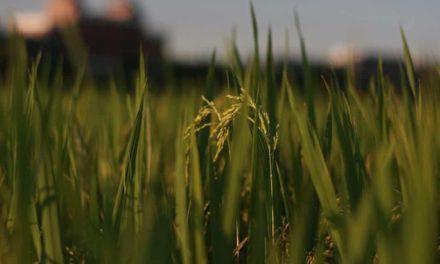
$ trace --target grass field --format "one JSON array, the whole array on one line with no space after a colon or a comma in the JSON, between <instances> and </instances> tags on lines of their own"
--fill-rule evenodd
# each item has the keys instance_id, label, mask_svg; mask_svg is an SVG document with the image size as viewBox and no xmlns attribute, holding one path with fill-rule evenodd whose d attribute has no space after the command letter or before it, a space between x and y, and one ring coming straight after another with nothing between
<instances>
[{"instance_id":1,"label":"grass field","mask_svg":"<svg viewBox=\"0 0 440 264\"><path fill-rule=\"evenodd\" d=\"M401 73L401 82L396 88L383 73L380 62L367 90L360 92L349 70L343 82L331 76L314 76L308 63L305 43L298 28L301 43L304 81L300 88L286 66L282 80L275 80L270 32L265 56L258 53L258 44L251 64L244 67L237 50L232 45L227 87L216 87L212 70L207 76L205 86L178 92L151 93L142 58L134 93L124 94L110 81L106 90L95 88L84 76L84 68L78 68L71 89L64 90L62 70L48 77L38 60L28 62L20 41L16 40L5 78L0 83L0 263L305 263L435 263L439 261L439 222L440 138L440 72L434 73L421 79L415 77L410 53L402 31L404 62ZM259 34L256 19L252 14L255 40ZM327 87L324 91L314 89L318 83Z\"/></svg>"}]
</instances>

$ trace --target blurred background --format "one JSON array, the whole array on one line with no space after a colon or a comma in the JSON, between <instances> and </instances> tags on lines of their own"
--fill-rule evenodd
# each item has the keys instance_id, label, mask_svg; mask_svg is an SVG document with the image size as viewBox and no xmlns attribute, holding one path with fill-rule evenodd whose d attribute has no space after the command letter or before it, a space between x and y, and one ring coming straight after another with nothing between
<instances>
[{"instance_id":1,"label":"blurred background","mask_svg":"<svg viewBox=\"0 0 440 264\"><path fill-rule=\"evenodd\" d=\"M139 54L139 45L152 64L162 62L164 58L182 75L191 73L203 75L212 50L216 49L219 65L227 65L228 47L234 37L239 51L244 59L250 58L253 48L253 43L249 5L249 1L236 1L232 0L214 1L190 0L185 1L139 0L0 0L0 35L4 43L8 36L8 32L17 31L26 41L31 54L42 49L49 53L63 53L66 45L60 30L72 24L76 24L89 57L89 62L95 74L103 76L119 68L129 72L134 68ZM440 31L438 13L440 1L430 0L413 1L409 0L363 1L336 0L332 1L317 0L313 1L300 0L296 1L280 0L275 1L255 0L254 4L258 20L261 53L266 50L267 32L271 27L275 58L281 61L285 53L286 31L289 36L289 59L293 64L300 59L299 44L294 25L294 9L298 11L310 59L317 68L330 65L337 68L352 63L363 65L362 69L368 69L370 64L375 66L378 56L383 57L391 72L397 71L397 66L392 69L393 64L397 65L402 53L402 46L399 29L401 25L406 33L416 66L420 67L433 63L440 52Z\"/></svg>"}]
</instances>

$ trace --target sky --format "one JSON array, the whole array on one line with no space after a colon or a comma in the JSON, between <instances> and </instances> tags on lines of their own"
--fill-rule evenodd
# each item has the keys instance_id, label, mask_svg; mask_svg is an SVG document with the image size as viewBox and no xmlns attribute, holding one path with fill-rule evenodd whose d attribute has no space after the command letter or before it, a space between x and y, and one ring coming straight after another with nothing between
<instances>
[{"instance_id":1,"label":"sky","mask_svg":"<svg viewBox=\"0 0 440 264\"><path fill-rule=\"evenodd\" d=\"M289 53L291 57L299 56L299 47L294 24L294 9L298 11L308 51L312 59L326 59L331 51L341 47L353 47L362 52L367 53L400 55L402 50L399 28L403 26L414 57L439 57L440 53L440 0L434 0L295 0L253 0L257 16L260 34L260 47L262 52L266 49L267 33L271 27L275 52L279 57L284 53L286 44L286 31L289 37ZM153 31L161 34L166 39L166 51L176 58L184 60L191 59L195 60L207 57L215 48L220 57L225 58L234 31L239 50L244 55L251 54L253 45L251 22L248 0L151 0L147 1L132 0L136 2L145 25ZM37 10L45 6L47 0L0 0L0 22L4 25L8 15L16 11ZM93 12L98 13L113 0L83 0L84 4Z\"/></svg>"}]
</instances>

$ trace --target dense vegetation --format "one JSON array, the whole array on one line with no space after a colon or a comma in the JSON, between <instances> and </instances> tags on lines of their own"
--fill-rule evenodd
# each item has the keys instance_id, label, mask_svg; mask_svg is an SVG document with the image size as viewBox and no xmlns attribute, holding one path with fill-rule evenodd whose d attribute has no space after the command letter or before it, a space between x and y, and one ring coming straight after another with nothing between
<instances>
[{"instance_id":1,"label":"dense vegetation","mask_svg":"<svg viewBox=\"0 0 440 264\"><path fill-rule=\"evenodd\" d=\"M404 58L399 89L388 81L379 62L377 75L371 77L370 87L361 93L354 85L354 77L348 69L345 81L330 76L316 77L310 69L303 39L298 29L301 42L303 66L302 87L298 86L286 67L282 80L274 79L270 32L264 68L257 46L252 64L244 68L236 48L232 48L227 87L216 87L212 70L208 75L205 86L178 92L151 93L142 58L134 94L123 94L111 81L107 90L98 90L84 77L85 67L78 67L72 89L64 90L62 70L49 75L39 64L40 57L29 63L20 40L14 40L10 63L0 89L0 263L190 263L229 263L234 262L307 263L430 263L438 261L439 232L438 228L440 164L440 92L440 74L433 73L423 80L415 78L410 54L403 34ZM253 15L254 35L258 40L258 29ZM323 91L314 90L318 82L327 88Z\"/></svg>"}]
</instances>

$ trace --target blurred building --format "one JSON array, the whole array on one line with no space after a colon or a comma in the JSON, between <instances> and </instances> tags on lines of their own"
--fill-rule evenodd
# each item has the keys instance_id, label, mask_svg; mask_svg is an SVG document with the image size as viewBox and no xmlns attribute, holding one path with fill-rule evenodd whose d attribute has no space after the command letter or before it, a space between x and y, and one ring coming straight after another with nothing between
<instances>
[{"instance_id":1,"label":"blurred building","mask_svg":"<svg viewBox=\"0 0 440 264\"><path fill-rule=\"evenodd\" d=\"M363 58L361 53L356 47L349 45L342 45L340 44L335 46L330 50L329 55L329 62L332 67L339 68L343 68L348 66L351 65L359 63Z\"/></svg>"},{"instance_id":2,"label":"blurred building","mask_svg":"<svg viewBox=\"0 0 440 264\"><path fill-rule=\"evenodd\" d=\"M89 13L80 0L49 0L45 9L35 12L19 12L12 15L9 21L9 31L18 33L26 42L30 56L37 54L41 50L45 53L49 53L58 57L69 58L70 49L85 48L88 55L88 62L94 75L105 75L119 71L127 73L136 68L139 59L140 49L147 56L150 63L160 62L162 55L162 39L143 26L134 4L126 0L116 0L111 3L106 10L98 14ZM81 41L74 44L68 42L72 40L66 37L65 31L73 26L78 30ZM78 47L80 43L84 47Z\"/></svg>"}]
</instances>

